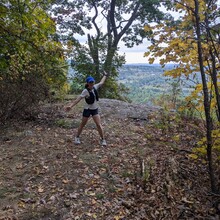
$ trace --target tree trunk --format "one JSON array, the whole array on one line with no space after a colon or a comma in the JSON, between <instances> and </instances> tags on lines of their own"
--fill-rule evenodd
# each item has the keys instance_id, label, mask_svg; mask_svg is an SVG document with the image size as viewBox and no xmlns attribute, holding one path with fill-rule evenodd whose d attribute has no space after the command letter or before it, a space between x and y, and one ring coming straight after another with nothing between
<instances>
[{"instance_id":1,"label":"tree trunk","mask_svg":"<svg viewBox=\"0 0 220 220\"><path fill-rule=\"evenodd\" d=\"M118 28L116 26L115 18L115 14L116 0L111 0L110 7L107 18L107 25L108 47L106 59L104 66L104 69L107 71L111 71L112 67L112 61L116 51L118 50L118 44L120 40L132 24L136 18L140 6L140 2L137 2L131 15L127 23L124 27L120 32L118 32Z\"/></svg>"},{"instance_id":2,"label":"tree trunk","mask_svg":"<svg viewBox=\"0 0 220 220\"><path fill-rule=\"evenodd\" d=\"M104 68L108 73L110 71L111 72L113 60L114 55L115 55L116 50L113 46L110 50L108 50L104 66Z\"/></svg>"},{"instance_id":3,"label":"tree trunk","mask_svg":"<svg viewBox=\"0 0 220 220\"><path fill-rule=\"evenodd\" d=\"M217 116L219 123L220 121L220 97L217 79L217 75L216 64L215 57L212 51L210 50L211 59L212 63L212 71L211 76L213 83L215 91L217 106Z\"/></svg>"},{"instance_id":4,"label":"tree trunk","mask_svg":"<svg viewBox=\"0 0 220 220\"><path fill-rule=\"evenodd\" d=\"M99 73L99 56L98 45L98 41L99 40L95 39L88 34L88 42L90 54L93 60L93 62L95 66L95 72L98 73Z\"/></svg>"},{"instance_id":5,"label":"tree trunk","mask_svg":"<svg viewBox=\"0 0 220 220\"><path fill-rule=\"evenodd\" d=\"M207 156L209 173L210 177L211 187L212 192L216 192L217 190L213 165L212 148L213 147L212 132L213 127L212 124L212 120L210 112L211 105L210 104L207 82L204 69L203 61L203 57L201 41L200 19L199 14L199 4L198 0L194 0L195 6L196 30L197 39L198 53L198 58L200 69L203 87L204 105L206 121L206 127L207 147Z\"/></svg>"}]
</instances>

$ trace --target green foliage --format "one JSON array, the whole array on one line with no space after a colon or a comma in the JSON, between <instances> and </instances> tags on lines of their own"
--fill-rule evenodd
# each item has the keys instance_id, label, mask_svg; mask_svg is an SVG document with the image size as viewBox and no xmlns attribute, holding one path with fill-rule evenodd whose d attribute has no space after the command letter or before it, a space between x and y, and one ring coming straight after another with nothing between
<instances>
[{"instance_id":1,"label":"green foliage","mask_svg":"<svg viewBox=\"0 0 220 220\"><path fill-rule=\"evenodd\" d=\"M72 122L69 120L61 119L59 119L55 121L55 124L60 127L65 128L71 128L72 126Z\"/></svg>"},{"instance_id":2,"label":"green foliage","mask_svg":"<svg viewBox=\"0 0 220 220\"><path fill-rule=\"evenodd\" d=\"M84 88L84 84L83 83L81 84L78 82L77 82L76 78L72 78L74 79L71 81L69 92L71 94L77 94L81 92L82 92L82 91Z\"/></svg>"},{"instance_id":3,"label":"green foliage","mask_svg":"<svg viewBox=\"0 0 220 220\"><path fill-rule=\"evenodd\" d=\"M56 30L54 21L50 18L44 9L48 7L49 2L31 1L20 2L10 1L2 1L0 7L1 14L0 15L0 58L0 115L1 120L24 114L28 111L31 106L48 97L50 89L63 90L66 80L66 64L64 60L62 47L60 43L55 40L55 32Z\"/></svg>"},{"instance_id":4,"label":"green foliage","mask_svg":"<svg viewBox=\"0 0 220 220\"><path fill-rule=\"evenodd\" d=\"M86 77L91 76L95 78L96 82L100 81L103 75L104 65L103 59L100 59L100 61L97 68L96 64L94 64L88 50L80 45L77 45L74 50L72 54L73 59L71 63L71 65L74 70L74 76L72 80L71 79L70 93L76 93L81 92L83 88L84 90L85 81ZM124 62L124 57L119 56L116 52L116 54L113 60L113 66L111 69L111 74L107 80L106 81L105 85L100 91L100 97L113 98L118 99L125 100L124 95L126 93L126 89L124 85L120 84L118 84L115 80L118 76L118 70L117 70ZM100 56L104 56L104 52L106 52L106 47L104 47L102 52L100 52Z\"/></svg>"}]
</instances>

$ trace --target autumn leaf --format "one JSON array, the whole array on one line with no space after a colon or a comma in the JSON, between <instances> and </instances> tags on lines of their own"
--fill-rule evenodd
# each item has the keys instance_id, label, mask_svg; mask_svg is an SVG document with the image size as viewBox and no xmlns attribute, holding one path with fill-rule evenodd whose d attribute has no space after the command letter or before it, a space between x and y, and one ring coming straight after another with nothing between
<instances>
[{"instance_id":1,"label":"autumn leaf","mask_svg":"<svg viewBox=\"0 0 220 220\"><path fill-rule=\"evenodd\" d=\"M44 191L44 188L41 186L38 187L38 192L41 193L45 192Z\"/></svg>"},{"instance_id":2,"label":"autumn leaf","mask_svg":"<svg viewBox=\"0 0 220 220\"><path fill-rule=\"evenodd\" d=\"M69 183L71 181L67 179L64 179L61 181L65 184Z\"/></svg>"},{"instance_id":3,"label":"autumn leaf","mask_svg":"<svg viewBox=\"0 0 220 220\"><path fill-rule=\"evenodd\" d=\"M189 154L189 157L193 159L198 159L198 155L194 154Z\"/></svg>"}]
</instances>

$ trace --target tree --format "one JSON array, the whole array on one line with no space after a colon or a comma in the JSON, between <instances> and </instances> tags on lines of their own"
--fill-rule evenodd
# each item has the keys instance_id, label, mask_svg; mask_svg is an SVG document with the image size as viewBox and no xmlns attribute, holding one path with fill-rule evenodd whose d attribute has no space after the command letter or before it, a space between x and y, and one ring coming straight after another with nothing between
<instances>
[{"instance_id":1,"label":"tree","mask_svg":"<svg viewBox=\"0 0 220 220\"><path fill-rule=\"evenodd\" d=\"M49 17L46 10L50 3L51 2L33 1L9 1L3 0L0 4L0 9L1 13L0 18L0 117L1 121L5 120L16 115L25 114L30 107L46 97L50 88L55 87L61 89L64 85L66 81L66 69L62 67L65 65L62 46L55 38L56 30L54 21Z\"/></svg>"},{"instance_id":2,"label":"tree","mask_svg":"<svg viewBox=\"0 0 220 220\"><path fill-rule=\"evenodd\" d=\"M132 47L141 43L149 34L148 32L144 32L143 27L146 24L150 22L158 22L162 19L164 15L160 10L160 0L154 0L149 1L143 0L124 0L120 1L116 0L101 0L97 1L91 0L76 0L72 1L57 1L54 7L54 12L60 31L63 35L63 40L68 44L71 40L73 45L75 64L74 68L77 72L81 72L82 80L88 72L87 67L91 70L97 79L100 79L102 70L109 72L111 72L110 81L112 83L107 83L108 90L112 89L116 94L117 88L115 81L117 77L117 68L124 63L124 59L117 54L119 48L118 46L120 41L123 41L127 47ZM75 34L86 35L87 32L87 46L82 47L82 45L78 43L75 37Z\"/></svg>"},{"instance_id":3,"label":"tree","mask_svg":"<svg viewBox=\"0 0 220 220\"><path fill-rule=\"evenodd\" d=\"M188 0L170 1L173 5L174 10L182 12L182 17L178 20L167 21L162 24L157 25L154 34L154 43L149 48L149 52L146 53L146 56L154 56L150 58L150 62L154 62L154 57L162 57L159 62L163 65L168 62L174 62L178 64L176 69L167 72L166 74L174 77L175 78L181 75L185 75L187 77L191 74L195 74L200 71L201 83L196 86L194 91L190 97L186 99L192 103L197 101L197 107L204 111L205 118L206 150L211 186L212 191L215 192L219 191L218 186L218 182L219 178L218 169L219 160L217 159L220 151L219 144L215 145L216 141L213 139L216 137L216 133L220 133L219 122L219 115L220 111L219 104L219 86L217 82L220 77L219 72L220 62L218 50L220 50L219 39L219 29L216 28L216 23L220 16L220 10L216 0L193 0L195 1ZM213 116L216 111L217 113L217 119ZM148 29L152 27L145 27Z\"/></svg>"}]
</instances>

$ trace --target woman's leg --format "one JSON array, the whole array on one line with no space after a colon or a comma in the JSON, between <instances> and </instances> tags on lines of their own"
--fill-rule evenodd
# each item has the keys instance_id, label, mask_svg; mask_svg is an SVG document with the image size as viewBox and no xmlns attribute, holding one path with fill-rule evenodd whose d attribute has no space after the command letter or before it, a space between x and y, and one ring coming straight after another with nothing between
<instances>
[{"instance_id":1,"label":"woman's leg","mask_svg":"<svg viewBox=\"0 0 220 220\"><path fill-rule=\"evenodd\" d=\"M100 115L99 114L95 114L97 115L92 116L95 123L97 127L98 132L101 138L104 139L104 134L103 129L101 123Z\"/></svg>"},{"instance_id":2,"label":"woman's leg","mask_svg":"<svg viewBox=\"0 0 220 220\"><path fill-rule=\"evenodd\" d=\"M82 120L77 132L77 137L79 137L85 125L86 125L89 118L90 117L84 117L83 115Z\"/></svg>"}]
</instances>

